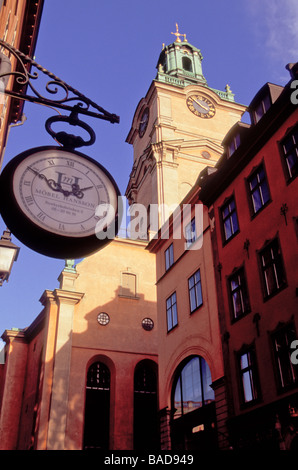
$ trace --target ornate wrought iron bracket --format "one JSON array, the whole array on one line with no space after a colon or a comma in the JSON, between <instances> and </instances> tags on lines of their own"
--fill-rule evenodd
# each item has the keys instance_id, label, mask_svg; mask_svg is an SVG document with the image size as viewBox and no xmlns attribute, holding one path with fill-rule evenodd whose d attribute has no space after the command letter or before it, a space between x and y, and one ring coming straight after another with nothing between
<instances>
[{"instance_id":1,"label":"ornate wrought iron bracket","mask_svg":"<svg viewBox=\"0 0 298 470\"><path fill-rule=\"evenodd\" d=\"M65 147L71 148L75 148L79 147L92 145L95 141L95 134L92 128L84 122L78 119L78 105L75 105L70 115L71 116L55 116L48 118L45 124L45 127L48 133L56 140ZM69 134L64 131L61 131L57 133L53 130L51 126L53 122L66 122L73 126L77 126L83 128L88 132L90 137L88 141L83 140L82 136L78 136L71 134Z\"/></svg>"},{"instance_id":2,"label":"ornate wrought iron bracket","mask_svg":"<svg viewBox=\"0 0 298 470\"><path fill-rule=\"evenodd\" d=\"M109 121L112 123L120 123L119 116L110 113L69 85L40 65L31 58L4 41L0 39L0 50L6 49L10 54L16 58L17 63L14 71L10 70L8 57L2 52L0 54L0 79L4 79L4 82L8 81L9 76L15 76L13 90L0 90L11 97L39 104L50 106L72 112L74 108L71 103L76 102L75 108L77 113ZM32 83L39 78L39 72L30 70L33 66L39 71L51 78L46 84L45 91L51 95L58 95L61 91L63 95L60 99L51 99L38 91ZM26 94L22 91L26 87L31 89L32 94ZM90 107L95 109L90 110Z\"/></svg>"}]
</instances>

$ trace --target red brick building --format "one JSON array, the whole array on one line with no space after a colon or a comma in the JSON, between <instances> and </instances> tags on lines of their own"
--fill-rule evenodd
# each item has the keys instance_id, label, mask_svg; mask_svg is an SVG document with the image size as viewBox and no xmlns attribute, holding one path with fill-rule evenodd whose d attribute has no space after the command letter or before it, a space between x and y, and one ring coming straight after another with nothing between
<instances>
[{"instance_id":1,"label":"red brick building","mask_svg":"<svg viewBox=\"0 0 298 470\"><path fill-rule=\"evenodd\" d=\"M249 106L252 125L237 123L224 139L225 152L216 166L217 171L208 177L201 173L200 182L201 187L200 198L209 208L210 221L214 225L213 236L214 261L225 369L225 374L228 396L230 440L234 448L297 448L298 434L298 369L291 359L291 342L298 338L297 282L298 255L297 251L298 223L297 201L298 112L291 86L292 80L283 88L267 82L256 95ZM291 70L292 79L297 78L297 63Z\"/></svg>"}]
</instances>

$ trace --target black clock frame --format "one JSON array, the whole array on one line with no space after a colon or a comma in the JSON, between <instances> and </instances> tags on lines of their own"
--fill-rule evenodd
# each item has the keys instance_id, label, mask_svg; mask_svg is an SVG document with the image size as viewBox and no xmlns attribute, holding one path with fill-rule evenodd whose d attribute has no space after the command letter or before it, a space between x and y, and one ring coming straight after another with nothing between
<instances>
[{"instance_id":1,"label":"black clock frame","mask_svg":"<svg viewBox=\"0 0 298 470\"><path fill-rule=\"evenodd\" d=\"M92 163L97 166L104 172L111 182L117 195L118 205L114 221L102 232L107 233L113 224L115 237L120 227L122 216L122 210L120 192L116 182L110 174L102 165L92 158L82 153L75 150L63 147L51 146L43 146L27 150L19 154L7 163L0 176L0 212L3 219L8 228L19 241L33 250L49 257L64 259L78 259L92 254L101 249L113 240L109 237L97 237L95 232L91 235L83 237L72 237L59 235L41 228L32 221L26 217L16 200L13 190L13 180L14 174L19 164L28 157L35 153L48 150L63 151L68 151Z\"/></svg>"}]
</instances>

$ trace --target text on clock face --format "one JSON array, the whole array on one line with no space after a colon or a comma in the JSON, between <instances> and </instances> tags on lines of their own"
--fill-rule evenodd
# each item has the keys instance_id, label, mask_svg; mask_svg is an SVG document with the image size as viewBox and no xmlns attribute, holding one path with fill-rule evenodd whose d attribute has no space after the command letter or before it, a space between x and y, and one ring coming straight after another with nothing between
<instances>
[{"instance_id":1,"label":"text on clock face","mask_svg":"<svg viewBox=\"0 0 298 470\"><path fill-rule=\"evenodd\" d=\"M59 234L66 233L72 236L93 234L98 218L95 214L95 210L98 205L110 202L109 192L104 180L105 176L90 164L76 160L71 160L64 157L35 160L30 166L30 160L18 170L16 177L18 184L17 198L22 204L31 220L43 227L49 228Z\"/></svg>"}]
</instances>

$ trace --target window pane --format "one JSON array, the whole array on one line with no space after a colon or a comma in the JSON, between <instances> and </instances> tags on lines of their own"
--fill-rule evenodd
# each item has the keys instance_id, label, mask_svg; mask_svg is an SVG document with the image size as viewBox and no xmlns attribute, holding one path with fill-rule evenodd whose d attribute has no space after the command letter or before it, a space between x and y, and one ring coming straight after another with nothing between
<instances>
[{"instance_id":1,"label":"window pane","mask_svg":"<svg viewBox=\"0 0 298 470\"><path fill-rule=\"evenodd\" d=\"M172 313L170 308L167 312L167 322L168 330L172 329L173 325L172 320Z\"/></svg>"},{"instance_id":2,"label":"window pane","mask_svg":"<svg viewBox=\"0 0 298 470\"><path fill-rule=\"evenodd\" d=\"M200 283L196 285L196 296L197 306L203 305L202 304L202 298L201 285Z\"/></svg>"},{"instance_id":3,"label":"window pane","mask_svg":"<svg viewBox=\"0 0 298 470\"><path fill-rule=\"evenodd\" d=\"M257 393L254 382L254 370L255 366L252 360L251 352L248 352L240 356L240 367L242 375L242 384L243 396L244 402L248 402L257 398Z\"/></svg>"},{"instance_id":4,"label":"window pane","mask_svg":"<svg viewBox=\"0 0 298 470\"><path fill-rule=\"evenodd\" d=\"M191 276L191 277L188 282L189 282L189 289L190 289L194 286L195 282L194 280L194 276Z\"/></svg>"},{"instance_id":5,"label":"window pane","mask_svg":"<svg viewBox=\"0 0 298 470\"><path fill-rule=\"evenodd\" d=\"M196 283L200 282L201 278L200 277L200 270L196 271L196 272L194 276L195 280Z\"/></svg>"},{"instance_id":6,"label":"window pane","mask_svg":"<svg viewBox=\"0 0 298 470\"><path fill-rule=\"evenodd\" d=\"M233 303L234 313L235 317L238 317L242 312L243 314L243 306L242 302L241 293L240 291L233 294Z\"/></svg>"},{"instance_id":7,"label":"window pane","mask_svg":"<svg viewBox=\"0 0 298 470\"><path fill-rule=\"evenodd\" d=\"M252 193L252 197L254 210L255 213L259 211L262 206L262 202L260 194L258 189Z\"/></svg>"},{"instance_id":8,"label":"window pane","mask_svg":"<svg viewBox=\"0 0 298 470\"><path fill-rule=\"evenodd\" d=\"M173 252L173 244L171 244L165 252L165 265L167 271L172 265L174 261Z\"/></svg>"},{"instance_id":9,"label":"window pane","mask_svg":"<svg viewBox=\"0 0 298 470\"><path fill-rule=\"evenodd\" d=\"M224 224L225 234L225 236L226 240L231 237L232 233L233 234L232 230L231 223L230 219L227 219Z\"/></svg>"},{"instance_id":10,"label":"window pane","mask_svg":"<svg viewBox=\"0 0 298 470\"><path fill-rule=\"evenodd\" d=\"M269 295L275 291L278 287L276 280L274 267L272 266L269 268L264 270L264 273L267 291L268 295Z\"/></svg>"},{"instance_id":11,"label":"window pane","mask_svg":"<svg viewBox=\"0 0 298 470\"><path fill-rule=\"evenodd\" d=\"M249 364L248 359L248 355L247 353L242 355L241 356L240 360L241 368L242 370L248 367Z\"/></svg>"},{"instance_id":12,"label":"window pane","mask_svg":"<svg viewBox=\"0 0 298 470\"><path fill-rule=\"evenodd\" d=\"M250 181L250 188L251 190L255 188L257 186L258 182L257 176L255 176L251 178Z\"/></svg>"},{"instance_id":13,"label":"window pane","mask_svg":"<svg viewBox=\"0 0 298 470\"><path fill-rule=\"evenodd\" d=\"M203 384L203 388L204 404L207 404L214 400L215 398L214 390L210 386L212 382L211 372L209 367L206 361L202 360L201 359L202 378Z\"/></svg>"},{"instance_id":14,"label":"window pane","mask_svg":"<svg viewBox=\"0 0 298 470\"><path fill-rule=\"evenodd\" d=\"M249 371L248 371L243 374L243 382L244 400L246 402L250 401L253 399L252 386L251 380L251 376Z\"/></svg>"},{"instance_id":15,"label":"window pane","mask_svg":"<svg viewBox=\"0 0 298 470\"><path fill-rule=\"evenodd\" d=\"M191 312L195 310L196 308L196 302L195 293L195 289L193 289L195 288L191 289L190 294L190 302Z\"/></svg>"},{"instance_id":16,"label":"window pane","mask_svg":"<svg viewBox=\"0 0 298 470\"><path fill-rule=\"evenodd\" d=\"M179 377L177 382L174 394L174 408L176 409L175 414L175 418L180 417L182 413L182 405L181 400L182 402L181 393L181 384L180 377Z\"/></svg>"},{"instance_id":17,"label":"window pane","mask_svg":"<svg viewBox=\"0 0 298 470\"><path fill-rule=\"evenodd\" d=\"M267 204L265 203L268 202L270 198L269 193L269 191L266 180L263 180L262 184L261 185L261 190L263 202L263 204Z\"/></svg>"},{"instance_id":18,"label":"window pane","mask_svg":"<svg viewBox=\"0 0 298 470\"><path fill-rule=\"evenodd\" d=\"M184 368L181 375L182 379L183 410L183 414L186 414L194 409L202 406L202 392L200 372L200 365L199 358L196 357L190 361Z\"/></svg>"},{"instance_id":19,"label":"window pane","mask_svg":"<svg viewBox=\"0 0 298 470\"><path fill-rule=\"evenodd\" d=\"M177 316L177 308L176 303L175 303L172 308L173 324L174 327L176 325L178 321Z\"/></svg>"}]
</instances>

